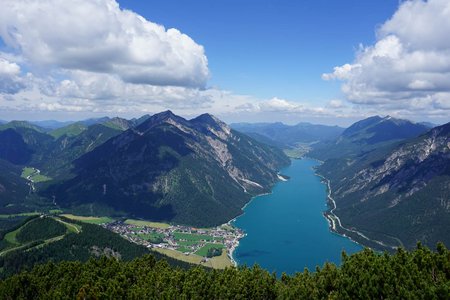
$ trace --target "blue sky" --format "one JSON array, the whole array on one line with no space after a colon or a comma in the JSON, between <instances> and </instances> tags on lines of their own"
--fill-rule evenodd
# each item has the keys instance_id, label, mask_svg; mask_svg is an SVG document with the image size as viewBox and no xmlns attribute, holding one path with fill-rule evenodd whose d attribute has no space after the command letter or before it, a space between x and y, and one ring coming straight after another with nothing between
<instances>
[{"instance_id":1,"label":"blue sky","mask_svg":"<svg viewBox=\"0 0 450 300\"><path fill-rule=\"evenodd\" d=\"M300 1L284 0L223 0L207 1L201 0L187 1L177 0L155 1L121 1L122 7L138 12L150 20L166 26L178 28L205 47L211 73L211 79L208 84L238 93L249 94L264 98L278 97L282 98L325 102L340 95L340 85L322 81L321 74L329 71L335 66L353 60L354 54L359 44L372 44L375 40L375 28L391 16L398 6L398 0L345 0L341 1L319 0Z\"/></svg>"},{"instance_id":2,"label":"blue sky","mask_svg":"<svg viewBox=\"0 0 450 300\"><path fill-rule=\"evenodd\" d=\"M121 0L4 0L0 4L0 119L43 119L72 120L109 115L129 118L169 109L188 118L204 112L212 113L228 122L260 122L281 121L287 123L310 122L328 124L348 125L357 120L377 114L409 119L414 121L449 122L450 115L450 2L446 0L327 0L290 1L284 0L176 0L154 1Z\"/></svg>"}]
</instances>

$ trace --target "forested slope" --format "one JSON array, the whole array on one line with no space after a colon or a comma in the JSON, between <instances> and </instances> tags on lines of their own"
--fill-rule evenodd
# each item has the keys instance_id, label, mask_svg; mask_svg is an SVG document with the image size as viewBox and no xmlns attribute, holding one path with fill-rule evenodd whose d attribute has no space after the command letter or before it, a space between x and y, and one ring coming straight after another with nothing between
<instances>
[{"instance_id":1,"label":"forested slope","mask_svg":"<svg viewBox=\"0 0 450 300\"><path fill-rule=\"evenodd\" d=\"M207 270L198 267L185 270L172 268L164 261L157 262L152 256L147 255L130 262L104 258L97 260L90 260L86 263L74 262L51 263L34 268L31 272L24 272L0 282L0 299L7 299L139 299L449 299L450 291L450 251L440 244L437 252L432 252L428 249L419 245L415 251L409 252L400 249L395 255L379 254L367 249L351 256L343 255L343 262L341 268L329 263L312 273L307 271L292 276L282 275L280 279L259 267L247 268L229 268L223 271Z\"/></svg>"}]
</instances>

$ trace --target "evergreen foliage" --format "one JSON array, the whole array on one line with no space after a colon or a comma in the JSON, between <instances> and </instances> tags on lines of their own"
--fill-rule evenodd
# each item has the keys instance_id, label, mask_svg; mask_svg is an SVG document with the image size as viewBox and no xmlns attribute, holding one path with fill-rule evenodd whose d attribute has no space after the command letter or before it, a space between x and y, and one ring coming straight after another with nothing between
<instances>
[{"instance_id":1,"label":"evergreen foliage","mask_svg":"<svg viewBox=\"0 0 450 300\"><path fill-rule=\"evenodd\" d=\"M43 240L58 236L64 235L67 230L65 226L61 223L51 218L47 217L41 218L36 218L29 222L21 228L16 237L17 241L21 243L26 243L38 240Z\"/></svg>"},{"instance_id":2,"label":"evergreen foliage","mask_svg":"<svg viewBox=\"0 0 450 300\"><path fill-rule=\"evenodd\" d=\"M171 267L164 261L156 261L154 257L147 255L129 262L121 261L111 258L91 259L85 263L73 262L50 263L37 266L30 272L24 272L0 281L0 299L143 299L450 299L450 251L439 243L437 253L419 245L416 250L409 252L400 249L393 255L376 253L368 249L350 256L344 254L341 268L328 263L314 272L305 271L291 276L284 274L279 278L257 266L236 268L228 268L222 271L214 270L207 270L197 267L184 270Z\"/></svg>"},{"instance_id":3,"label":"evergreen foliage","mask_svg":"<svg viewBox=\"0 0 450 300\"><path fill-rule=\"evenodd\" d=\"M95 256L104 255L112 256L127 261L131 260L142 255L151 253L158 259L165 258L171 265L186 268L190 266L190 264L175 260L158 253L150 251L146 247L131 242L123 238L119 235L97 225L84 223L62 218L65 221L79 225L81 229L80 233L68 233L63 239L38 247L31 248L26 251L19 250L0 256L0 279L25 270L30 270L33 266L51 261L55 262L66 261L79 261L84 262ZM31 220L30 225L41 219ZM14 230L21 226L10 228ZM37 237L32 240L38 241ZM44 233L46 228L42 227ZM26 225L21 231L27 228ZM61 224L64 228L65 231L65 226Z\"/></svg>"}]
</instances>

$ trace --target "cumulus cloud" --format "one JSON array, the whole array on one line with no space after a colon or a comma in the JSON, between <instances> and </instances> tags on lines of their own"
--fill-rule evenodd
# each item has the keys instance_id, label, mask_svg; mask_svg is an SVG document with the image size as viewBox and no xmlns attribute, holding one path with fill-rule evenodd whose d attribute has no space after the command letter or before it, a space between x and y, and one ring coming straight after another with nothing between
<instances>
[{"instance_id":1,"label":"cumulus cloud","mask_svg":"<svg viewBox=\"0 0 450 300\"><path fill-rule=\"evenodd\" d=\"M22 90L26 87L24 79L20 77L21 70L19 65L13 62L11 62L1 57L0 58L0 93L9 94L15 94Z\"/></svg>"},{"instance_id":2,"label":"cumulus cloud","mask_svg":"<svg viewBox=\"0 0 450 300\"><path fill-rule=\"evenodd\" d=\"M71 0L67 1L53 0L3 0L0 5L0 36L6 45L18 52L30 63L41 68L61 68L67 70L113 74L125 82L129 83L165 86L204 87L208 78L207 59L202 46L197 44L188 36L173 28L167 30L162 26L149 21L132 11L121 9L115 0Z\"/></svg>"},{"instance_id":3,"label":"cumulus cloud","mask_svg":"<svg viewBox=\"0 0 450 300\"><path fill-rule=\"evenodd\" d=\"M335 67L332 73L323 74L322 79L327 80L335 79L344 81L342 89L348 100L358 105L376 105L383 109L400 109L404 114L413 113L417 109L428 108L438 114L449 113L441 110L449 110L444 99L450 99L450 33L450 2L446 0L414 0L402 2L395 14L377 30L377 42L370 46L361 46L353 63Z\"/></svg>"},{"instance_id":4,"label":"cumulus cloud","mask_svg":"<svg viewBox=\"0 0 450 300\"><path fill-rule=\"evenodd\" d=\"M336 99L334 99L329 101L327 107L337 109L345 108L346 106L343 102L343 101Z\"/></svg>"}]
</instances>

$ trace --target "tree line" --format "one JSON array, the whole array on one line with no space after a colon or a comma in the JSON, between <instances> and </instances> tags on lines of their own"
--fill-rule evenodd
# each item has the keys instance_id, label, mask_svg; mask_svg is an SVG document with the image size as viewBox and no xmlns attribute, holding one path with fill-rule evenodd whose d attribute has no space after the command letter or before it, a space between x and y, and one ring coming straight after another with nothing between
<instances>
[{"instance_id":1,"label":"tree line","mask_svg":"<svg viewBox=\"0 0 450 300\"><path fill-rule=\"evenodd\" d=\"M419 244L414 251L399 250L392 255L387 253L381 254L368 249L349 256L343 253L341 267L328 263L314 271L305 270L294 275L283 274L279 277L257 266L236 268L232 267L222 270L211 270L199 267L183 268L171 266L164 260L157 260L151 255L145 255L130 261L125 261L104 257L97 259L90 259L86 262L68 261L38 265L31 270L19 273L0 281L0 299L150 299L450 299L450 251L442 244L438 244L436 252Z\"/></svg>"}]
</instances>

